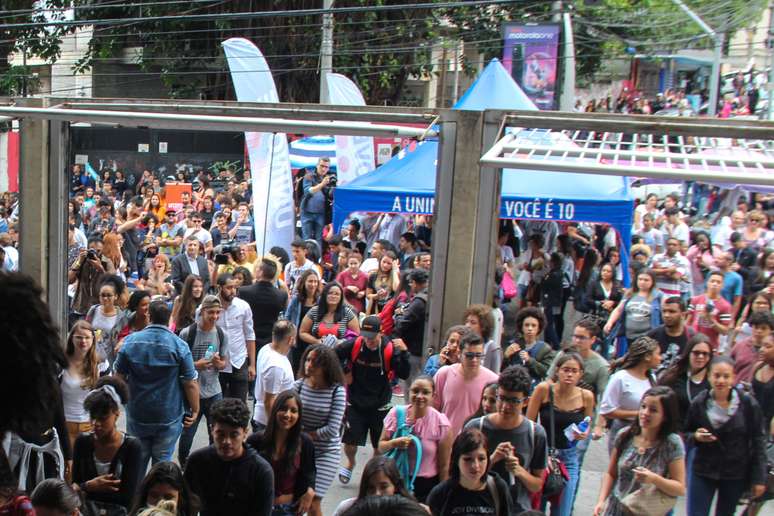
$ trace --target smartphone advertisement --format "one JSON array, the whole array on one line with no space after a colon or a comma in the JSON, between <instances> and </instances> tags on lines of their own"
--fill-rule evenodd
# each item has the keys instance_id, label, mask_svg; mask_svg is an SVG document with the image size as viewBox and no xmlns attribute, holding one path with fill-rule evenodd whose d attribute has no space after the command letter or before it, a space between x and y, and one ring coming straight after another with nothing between
<instances>
[{"instance_id":1,"label":"smartphone advertisement","mask_svg":"<svg viewBox=\"0 0 774 516\"><path fill-rule=\"evenodd\" d=\"M520 24L508 23L503 25L504 48L503 65L527 95L540 110L555 110L558 61L558 51L560 40L560 26L556 24Z\"/></svg>"}]
</instances>

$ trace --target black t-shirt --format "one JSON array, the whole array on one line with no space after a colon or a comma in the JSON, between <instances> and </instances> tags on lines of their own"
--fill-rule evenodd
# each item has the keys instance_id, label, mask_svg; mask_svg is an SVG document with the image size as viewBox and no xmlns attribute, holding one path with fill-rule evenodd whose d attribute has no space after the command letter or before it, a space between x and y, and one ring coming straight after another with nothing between
<instances>
[{"instance_id":1,"label":"black t-shirt","mask_svg":"<svg viewBox=\"0 0 774 516\"><path fill-rule=\"evenodd\" d=\"M678 336L671 336L667 334L665 326L662 325L647 332L647 336L653 338L659 343L662 356L671 351L676 356L680 354L687 344L688 339L687 330L684 330L682 334Z\"/></svg>"},{"instance_id":2,"label":"black t-shirt","mask_svg":"<svg viewBox=\"0 0 774 516\"><path fill-rule=\"evenodd\" d=\"M492 495L487 487L479 491L472 491L463 487L455 480L449 479L434 487L428 495L427 503L431 510L433 516L454 516L479 515L496 516L496 506ZM494 473L497 494L500 499L500 516L513 514L513 508L510 496L505 482Z\"/></svg>"}]
</instances>

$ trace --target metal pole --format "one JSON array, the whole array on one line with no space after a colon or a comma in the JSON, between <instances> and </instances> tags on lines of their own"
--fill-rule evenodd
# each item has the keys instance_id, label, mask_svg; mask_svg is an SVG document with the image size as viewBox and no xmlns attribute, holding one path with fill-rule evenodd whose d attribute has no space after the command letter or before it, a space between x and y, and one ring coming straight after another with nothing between
<instances>
[{"instance_id":1,"label":"metal pole","mask_svg":"<svg viewBox=\"0 0 774 516\"><path fill-rule=\"evenodd\" d=\"M563 13L564 31L564 52L563 85L560 100L560 111L572 111L574 107L575 83L575 57L574 38L572 20L572 15L568 12Z\"/></svg>"},{"instance_id":2,"label":"metal pole","mask_svg":"<svg viewBox=\"0 0 774 516\"><path fill-rule=\"evenodd\" d=\"M320 68L320 104L330 104L330 100L327 83L327 74L332 72L333 42L333 14L327 11L323 16ZM333 5L333 0L323 0L323 9L331 9Z\"/></svg>"},{"instance_id":3,"label":"metal pole","mask_svg":"<svg viewBox=\"0 0 774 516\"><path fill-rule=\"evenodd\" d=\"M26 44L23 44L22 51L22 65L23 69L22 82L22 97L27 97L27 53Z\"/></svg>"},{"instance_id":4,"label":"metal pole","mask_svg":"<svg viewBox=\"0 0 774 516\"><path fill-rule=\"evenodd\" d=\"M724 39L724 34L719 34L714 30L701 18L694 12L681 0L672 0L672 2L688 15L691 19L699 25L702 30L712 38L715 44L714 49L714 56L712 70L712 75L710 79L710 85L708 113L711 116L715 116L717 112L720 70L722 55L722 50Z\"/></svg>"},{"instance_id":5,"label":"metal pole","mask_svg":"<svg viewBox=\"0 0 774 516\"><path fill-rule=\"evenodd\" d=\"M552 9L552 16L551 21L554 23L560 23L562 16L562 0L556 0L552 2L551 11Z\"/></svg>"},{"instance_id":6,"label":"metal pole","mask_svg":"<svg viewBox=\"0 0 774 516\"><path fill-rule=\"evenodd\" d=\"M767 119L770 120L774 119L774 102L772 102L772 95L774 92L774 69L774 1L769 6L769 14L770 18L769 23L769 29L767 43L769 51L769 75L767 87L767 98L768 102L767 109Z\"/></svg>"}]
</instances>

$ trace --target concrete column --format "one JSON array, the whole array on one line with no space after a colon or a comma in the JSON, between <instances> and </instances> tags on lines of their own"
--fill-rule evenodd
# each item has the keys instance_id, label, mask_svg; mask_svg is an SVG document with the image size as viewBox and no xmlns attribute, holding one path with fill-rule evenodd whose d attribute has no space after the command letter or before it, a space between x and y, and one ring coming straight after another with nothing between
<instances>
[{"instance_id":1,"label":"concrete column","mask_svg":"<svg viewBox=\"0 0 774 516\"><path fill-rule=\"evenodd\" d=\"M499 202L500 174L491 170L482 170L478 162L484 151L494 141L498 125L485 123L485 114L481 112L444 110L442 114L433 227L433 263L430 290L430 303L425 345L437 349L448 326L460 323L465 308L472 303L491 302L493 291L494 259Z\"/></svg>"}]
</instances>

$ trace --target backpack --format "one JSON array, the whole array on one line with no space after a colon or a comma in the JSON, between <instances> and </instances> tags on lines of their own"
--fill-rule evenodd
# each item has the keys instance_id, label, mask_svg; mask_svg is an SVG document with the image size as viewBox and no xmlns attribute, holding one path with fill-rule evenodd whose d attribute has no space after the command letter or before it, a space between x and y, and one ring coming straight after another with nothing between
<instances>
[{"instance_id":1,"label":"backpack","mask_svg":"<svg viewBox=\"0 0 774 516\"><path fill-rule=\"evenodd\" d=\"M397 303L398 296L396 295L388 301L379 313L378 316L380 320L380 324L381 332L385 335L392 335L395 327L394 318L394 314Z\"/></svg>"},{"instance_id":2,"label":"backpack","mask_svg":"<svg viewBox=\"0 0 774 516\"><path fill-rule=\"evenodd\" d=\"M198 323L194 323L188 327L187 337L184 339L187 343L192 353L195 342L198 329ZM218 341L221 346L225 340L225 336L224 332L220 326L216 325L215 327L217 332Z\"/></svg>"},{"instance_id":3,"label":"backpack","mask_svg":"<svg viewBox=\"0 0 774 516\"><path fill-rule=\"evenodd\" d=\"M355 341L351 350L349 371L345 373L345 383L349 386L352 382L352 370L362 348L365 339L361 336L358 336ZM384 371L391 383L395 377L395 373L391 368L391 362L394 350L392 341L388 341L386 345L383 349L384 363Z\"/></svg>"},{"instance_id":4,"label":"backpack","mask_svg":"<svg viewBox=\"0 0 774 516\"><path fill-rule=\"evenodd\" d=\"M417 436L412 433L413 428L407 424L406 419L407 406L400 405L395 407L396 417L396 429L392 436L392 439L407 437L411 438L416 450L416 457L414 470L412 474L409 461L408 449L393 448L384 455L394 460L403 480L407 488L410 492L414 492L414 483L420 470L422 457L422 446L421 441Z\"/></svg>"}]
</instances>

